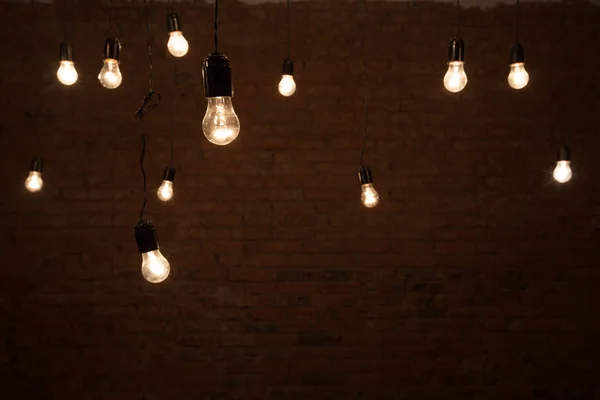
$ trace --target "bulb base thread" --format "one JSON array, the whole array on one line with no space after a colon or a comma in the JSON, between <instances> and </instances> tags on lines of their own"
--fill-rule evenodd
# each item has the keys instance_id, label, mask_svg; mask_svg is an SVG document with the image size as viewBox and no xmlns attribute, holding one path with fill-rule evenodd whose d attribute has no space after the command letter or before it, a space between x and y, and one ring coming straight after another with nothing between
<instances>
[{"instance_id":1,"label":"bulb base thread","mask_svg":"<svg viewBox=\"0 0 600 400\"><path fill-rule=\"evenodd\" d=\"M159 248L157 240L156 233L155 229L151 221L139 221L134 227L134 232L135 238L139 253L141 254L156 250Z\"/></svg>"},{"instance_id":2,"label":"bulb base thread","mask_svg":"<svg viewBox=\"0 0 600 400\"><path fill-rule=\"evenodd\" d=\"M373 184L373 180L371 171L368 167L363 165L358 170L359 182L360 180L361 185L369 184Z\"/></svg>"},{"instance_id":3,"label":"bulb base thread","mask_svg":"<svg viewBox=\"0 0 600 400\"><path fill-rule=\"evenodd\" d=\"M517 43L510 47L510 64L520 63L524 63L525 62L524 49L522 45L521 44L517 42Z\"/></svg>"},{"instance_id":4,"label":"bulb base thread","mask_svg":"<svg viewBox=\"0 0 600 400\"><path fill-rule=\"evenodd\" d=\"M289 60L286 59L283 64L282 70L282 74L285 75L289 75L293 76L294 74L294 65L293 61Z\"/></svg>"},{"instance_id":5,"label":"bulb base thread","mask_svg":"<svg viewBox=\"0 0 600 400\"><path fill-rule=\"evenodd\" d=\"M173 13L167 15L167 28L169 33L174 32L182 31L181 26L180 20L177 14Z\"/></svg>"},{"instance_id":6,"label":"bulb base thread","mask_svg":"<svg viewBox=\"0 0 600 400\"><path fill-rule=\"evenodd\" d=\"M113 59L117 61L121 61L120 60L121 45L119 39L115 37L116 38L106 38L104 45L104 52L103 50L104 59Z\"/></svg>"},{"instance_id":7,"label":"bulb base thread","mask_svg":"<svg viewBox=\"0 0 600 400\"><path fill-rule=\"evenodd\" d=\"M60 61L68 61L72 62L74 61L73 50L72 46L69 44L64 42L60 44Z\"/></svg>"},{"instance_id":8,"label":"bulb base thread","mask_svg":"<svg viewBox=\"0 0 600 400\"><path fill-rule=\"evenodd\" d=\"M30 164L30 171L39 172L43 172L44 163L42 158L38 157L39 156L34 156L31 161Z\"/></svg>"},{"instance_id":9,"label":"bulb base thread","mask_svg":"<svg viewBox=\"0 0 600 400\"><path fill-rule=\"evenodd\" d=\"M233 87L232 82L231 67L226 56L220 53L211 53L204 59L203 68L203 77L205 93L205 98L222 97L233 97Z\"/></svg>"},{"instance_id":10,"label":"bulb base thread","mask_svg":"<svg viewBox=\"0 0 600 400\"><path fill-rule=\"evenodd\" d=\"M571 151L569 147L570 146L565 145L561 147L560 147L557 152L557 161L571 161Z\"/></svg>"},{"instance_id":11,"label":"bulb base thread","mask_svg":"<svg viewBox=\"0 0 600 400\"><path fill-rule=\"evenodd\" d=\"M175 175L176 173L176 169L172 167L166 167L163 174L163 179L161 180L171 181L169 182L174 182Z\"/></svg>"},{"instance_id":12,"label":"bulb base thread","mask_svg":"<svg viewBox=\"0 0 600 400\"><path fill-rule=\"evenodd\" d=\"M450 42L448 48L448 58L449 62L454 62L458 61L460 62L464 62L465 51L465 47L464 42L461 38L455 37Z\"/></svg>"}]
</instances>

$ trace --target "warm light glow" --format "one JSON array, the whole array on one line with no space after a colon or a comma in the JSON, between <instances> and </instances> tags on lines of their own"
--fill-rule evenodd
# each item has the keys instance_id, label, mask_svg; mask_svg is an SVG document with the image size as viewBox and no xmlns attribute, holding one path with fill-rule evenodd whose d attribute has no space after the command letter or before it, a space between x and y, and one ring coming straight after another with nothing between
<instances>
[{"instance_id":1,"label":"warm light glow","mask_svg":"<svg viewBox=\"0 0 600 400\"><path fill-rule=\"evenodd\" d=\"M572 177L572 172L570 166L570 161L561 160L563 161L558 161L553 173L553 177L557 182L562 183L568 182Z\"/></svg>"},{"instance_id":2,"label":"warm light glow","mask_svg":"<svg viewBox=\"0 0 600 400\"><path fill-rule=\"evenodd\" d=\"M212 143L218 145L227 145L237 138L240 130L240 125L239 120L233 108L231 97L215 97L213 98L208 98L207 110L203 120L202 127L205 137Z\"/></svg>"},{"instance_id":3,"label":"warm light glow","mask_svg":"<svg viewBox=\"0 0 600 400\"><path fill-rule=\"evenodd\" d=\"M25 182L25 186L28 191L34 193L32 192L37 192L41 190L43 185L43 182L42 177L40 172L34 171L30 171L30 172Z\"/></svg>"},{"instance_id":4,"label":"warm light glow","mask_svg":"<svg viewBox=\"0 0 600 400\"><path fill-rule=\"evenodd\" d=\"M451 92L455 93L459 92L464 89L467 83L467 78L466 74L464 70L464 62L460 61L449 62L448 70L444 77L443 82L446 89Z\"/></svg>"},{"instance_id":5,"label":"warm light glow","mask_svg":"<svg viewBox=\"0 0 600 400\"><path fill-rule=\"evenodd\" d=\"M521 62L522 63L515 63L511 64L510 68L510 72L508 76L508 82L510 86L514 89L522 89L528 84L529 80L529 75L525 68L525 64Z\"/></svg>"},{"instance_id":6,"label":"warm light glow","mask_svg":"<svg viewBox=\"0 0 600 400\"><path fill-rule=\"evenodd\" d=\"M189 49L189 45L187 41L183 35L181 31L174 31L169 33L170 38L169 39L167 45L169 53L175 57L182 57L186 55Z\"/></svg>"},{"instance_id":7,"label":"warm light glow","mask_svg":"<svg viewBox=\"0 0 600 400\"><path fill-rule=\"evenodd\" d=\"M364 184L362 186L361 201L366 208L372 208L376 206L379 202L379 196L373 185L374 184Z\"/></svg>"},{"instance_id":8,"label":"warm light glow","mask_svg":"<svg viewBox=\"0 0 600 400\"><path fill-rule=\"evenodd\" d=\"M119 68L119 61L112 59L105 59L103 67L100 72L98 76L99 81L105 88L112 89L119 87L122 81L122 75Z\"/></svg>"},{"instance_id":9,"label":"warm light glow","mask_svg":"<svg viewBox=\"0 0 600 400\"><path fill-rule=\"evenodd\" d=\"M161 185L160 186L157 191L157 195L160 200L163 201L169 201L173 196L173 182L167 180L163 180Z\"/></svg>"},{"instance_id":10,"label":"warm light glow","mask_svg":"<svg viewBox=\"0 0 600 400\"><path fill-rule=\"evenodd\" d=\"M278 88L279 91L281 95L288 97L294 94L296 89L296 85L294 80L293 75L282 75L282 78L279 83Z\"/></svg>"},{"instance_id":11,"label":"warm light glow","mask_svg":"<svg viewBox=\"0 0 600 400\"><path fill-rule=\"evenodd\" d=\"M57 77L59 81L63 84L68 86L72 85L76 82L78 78L78 74L75 68L73 61L61 61L59 68L57 71Z\"/></svg>"},{"instance_id":12,"label":"warm light glow","mask_svg":"<svg viewBox=\"0 0 600 400\"><path fill-rule=\"evenodd\" d=\"M158 249L142 254L142 276L148 281L152 283L159 283L165 280L168 276L170 272L170 264Z\"/></svg>"}]
</instances>

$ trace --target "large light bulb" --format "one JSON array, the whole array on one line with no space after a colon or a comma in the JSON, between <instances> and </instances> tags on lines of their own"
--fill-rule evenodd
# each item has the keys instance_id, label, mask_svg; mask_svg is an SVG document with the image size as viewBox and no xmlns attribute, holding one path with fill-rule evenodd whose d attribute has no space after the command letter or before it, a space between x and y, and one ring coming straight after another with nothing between
<instances>
[{"instance_id":1,"label":"large light bulb","mask_svg":"<svg viewBox=\"0 0 600 400\"><path fill-rule=\"evenodd\" d=\"M100 82L105 88L112 89L119 87L122 81L122 75L119 68L119 63L117 60L108 58L104 60L104 66L99 73L98 78Z\"/></svg>"},{"instance_id":2,"label":"large light bulb","mask_svg":"<svg viewBox=\"0 0 600 400\"><path fill-rule=\"evenodd\" d=\"M451 92L455 93L459 92L464 89L467 83L467 78L466 74L464 70L464 62L460 61L452 61L447 64L449 65L448 70L444 77L443 82L446 89Z\"/></svg>"},{"instance_id":3,"label":"large light bulb","mask_svg":"<svg viewBox=\"0 0 600 400\"><path fill-rule=\"evenodd\" d=\"M572 172L570 166L570 161L562 160L558 161L553 173L553 176L556 181L560 183L565 183L569 181L572 177Z\"/></svg>"},{"instance_id":4,"label":"large light bulb","mask_svg":"<svg viewBox=\"0 0 600 400\"><path fill-rule=\"evenodd\" d=\"M172 182L168 180L163 180L161 185L160 186L157 191L157 195L160 200L163 201L169 201L173 196L173 182Z\"/></svg>"},{"instance_id":5,"label":"large light bulb","mask_svg":"<svg viewBox=\"0 0 600 400\"><path fill-rule=\"evenodd\" d=\"M35 171L30 171L30 172L25 182L25 186L28 191L33 193L41 190L43 186L43 182L41 174L41 172Z\"/></svg>"},{"instance_id":6,"label":"large light bulb","mask_svg":"<svg viewBox=\"0 0 600 400\"><path fill-rule=\"evenodd\" d=\"M508 82L510 87L514 89L522 89L528 84L529 80L529 75L525 68L525 64L522 62L517 63L510 64L510 72L508 76Z\"/></svg>"},{"instance_id":7,"label":"large light bulb","mask_svg":"<svg viewBox=\"0 0 600 400\"><path fill-rule=\"evenodd\" d=\"M61 61L59 68L57 71L57 77L59 81L63 84L68 86L72 85L76 82L78 78L78 74L72 61Z\"/></svg>"},{"instance_id":8,"label":"large light bulb","mask_svg":"<svg viewBox=\"0 0 600 400\"><path fill-rule=\"evenodd\" d=\"M281 95L288 97L294 94L296 89L296 85L294 80L293 75L287 75L283 74L278 86L278 89Z\"/></svg>"},{"instance_id":9,"label":"large light bulb","mask_svg":"<svg viewBox=\"0 0 600 400\"><path fill-rule=\"evenodd\" d=\"M231 97L209 97L208 100L207 110L203 120L202 127L205 137L212 143L218 145L227 145L237 138L240 130L240 125L239 120L234 110Z\"/></svg>"},{"instance_id":10,"label":"large light bulb","mask_svg":"<svg viewBox=\"0 0 600 400\"><path fill-rule=\"evenodd\" d=\"M187 41L183 35L181 31L174 31L169 33L170 38L169 39L167 45L169 53L175 57L182 57L186 55L189 49L189 45Z\"/></svg>"},{"instance_id":11,"label":"large light bulb","mask_svg":"<svg viewBox=\"0 0 600 400\"><path fill-rule=\"evenodd\" d=\"M170 265L166 258L162 254L159 249L143 253L142 254L142 276L148 281L152 283L159 283L165 280L168 276L170 272Z\"/></svg>"},{"instance_id":12,"label":"large light bulb","mask_svg":"<svg viewBox=\"0 0 600 400\"><path fill-rule=\"evenodd\" d=\"M379 196L373 185L374 184L363 184L362 186L361 201L366 208L372 208L376 206L379 202Z\"/></svg>"}]
</instances>

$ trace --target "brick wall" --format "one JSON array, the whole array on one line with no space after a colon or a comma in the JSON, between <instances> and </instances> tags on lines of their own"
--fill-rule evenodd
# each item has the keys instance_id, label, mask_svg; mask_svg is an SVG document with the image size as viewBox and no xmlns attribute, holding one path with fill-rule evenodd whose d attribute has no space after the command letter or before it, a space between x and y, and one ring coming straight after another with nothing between
<instances>
[{"instance_id":1,"label":"brick wall","mask_svg":"<svg viewBox=\"0 0 600 400\"><path fill-rule=\"evenodd\" d=\"M210 145L200 131L204 107L200 62L211 49L211 7L205 4L177 6L191 50L175 67L165 50L164 5L150 5L156 86L165 102L144 121L148 134L149 217L157 227L162 249L173 265L169 279L158 286L143 281L133 235L142 196L138 166L139 126L132 117L148 87L141 4L118 5L114 16L123 45L123 87L105 91L97 81L103 39L108 35L108 7L79 5L70 32L80 78L77 87L65 88L56 82L60 9L50 5L1 4L0 31L4 55L0 64L0 179L1 273L0 284L0 386L3 399L142 399L150 400L227 399L252 400L431 399L596 399L598 395L598 305L600 206L599 116L600 8L576 1L569 4L523 4L522 35L532 82L520 93L507 87L508 49L514 39L514 6L466 10L463 15L469 85L458 97L442 89L447 42L454 33L455 12L450 4L369 2L367 47L371 97L367 154L382 201L375 210L360 206L357 176L362 130L362 62L355 4L341 1L293 3L293 50L298 88L296 96L284 100L275 90L285 54L285 8L280 4L247 5L227 1L222 4L221 44L233 65L236 109L243 126L239 138L227 148ZM176 199L161 205L154 194L168 161L169 113L175 113ZM556 149L566 137L572 148L574 179L562 187L550 180ZM22 188L30 157L38 153L46 160L44 192L33 196Z\"/></svg>"}]
</instances>

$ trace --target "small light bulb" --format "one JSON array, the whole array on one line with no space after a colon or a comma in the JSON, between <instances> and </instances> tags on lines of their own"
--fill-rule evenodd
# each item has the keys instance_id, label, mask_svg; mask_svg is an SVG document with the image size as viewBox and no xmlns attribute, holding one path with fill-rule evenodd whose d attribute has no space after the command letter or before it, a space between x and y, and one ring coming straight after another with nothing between
<instances>
[{"instance_id":1,"label":"small light bulb","mask_svg":"<svg viewBox=\"0 0 600 400\"><path fill-rule=\"evenodd\" d=\"M142 276L148 281L152 283L159 283L165 280L168 276L170 272L170 265L166 258L162 254L159 249L143 253L142 254Z\"/></svg>"},{"instance_id":2,"label":"small light bulb","mask_svg":"<svg viewBox=\"0 0 600 400\"><path fill-rule=\"evenodd\" d=\"M520 63L515 63L511 64L510 68L510 72L508 76L508 82L510 87L514 89L522 89L528 84L529 80L529 75L525 68L525 64L522 62L518 62Z\"/></svg>"},{"instance_id":3,"label":"small light bulb","mask_svg":"<svg viewBox=\"0 0 600 400\"><path fill-rule=\"evenodd\" d=\"M294 94L296 89L296 85L294 80L293 75L287 75L283 74L278 86L278 89L281 95L288 97Z\"/></svg>"},{"instance_id":4,"label":"small light bulb","mask_svg":"<svg viewBox=\"0 0 600 400\"><path fill-rule=\"evenodd\" d=\"M110 89L114 89L120 86L122 79L122 75L119 68L119 61L112 59L106 58L103 67L99 73L98 78L100 82L105 88Z\"/></svg>"},{"instance_id":5,"label":"small light bulb","mask_svg":"<svg viewBox=\"0 0 600 400\"><path fill-rule=\"evenodd\" d=\"M570 166L570 161L562 160L558 161L553 173L553 176L556 181L560 183L565 183L569 181L572 177L572 172Z\"/></svg>"},{"instance_id":6,"label":"small light bulb","mask_svg":"<svg viewBox=\"0 0 600 400\"><path fill-rule=\"evenodd\" d=\"M218 145L227 145L237 138L240 130L240 122L234 110L231 97L211 97L207 98L208 101L207 110L203 120L202 127L205 137L212 143Z\"/></svg>"},{"instance_id":7,"label":"small light bulb","mask_svg":"<svg viewBox=\"0 0 600 400\"><path fill-rule=\"evenodd\" d=\"M168 180L163 180L161 185L160 186L157 191L157 195L160 200L163 201L168 201L172 199L173 195L173 182L172 182Z\"/></svg>"},{"instance_id":8,"label":"small light bulb","mask_svg":"<svg viewBox=\"0 0 600 400\"><path fill-rule=\"evenodd\" d=\"M363 184L362 186L361 201L366 208L372 208L376 206L379 202L379 196L373 185L374 184Z\"/></svg>"},{"instance_id":9,"label":"small light bulb","mask_svg":"<svg viewBox=\"0 0 600 400\"><path fill-rule=\"evenodd\" d=\"M174 31L169 33L170 38L169 39L167 45L169 53L175 57L182 57L186 55L189 49L189 45L188 42L183 35L181 31Z\"/></svg>"},{"instance_id":10,"label":"small light bulb","mask_svg":"<svg viewBox=\"0 0 600 400\"><path fill-rule=\"evenodd\" d=\"M448 70L444 77L443 82L446 89L451 92L455 93L459 92L464 89L467 83L467 78L466 74L464 70L464 62L460 61L452 61L447 64L449 65Z\"/></svg>"},{"instance_id":11,"label":"small light bulb","mask_svg":"<svg viewBox=\"0 0 600 400\"><path fill-rule=\"evenodd\" d=\"M41 190L43 186L43 182L41 174L41 172L35 171L30 171L30 172L25 182L25 186L28 191L33 193L37 192Z\"/></svg>"},{"instance_id":12,"label":"small light bulb","mask_svg":"<svg viewBox=\"0 0 600 400\"><path fill-rule=\"evenodd\" d=\"M59 68L57 71L57 77L59 81L63 84L68 86L72 85L76 82L78 78L78 74L75 68L73 61L61 61Z\"/></svg>"}]
</instances>

